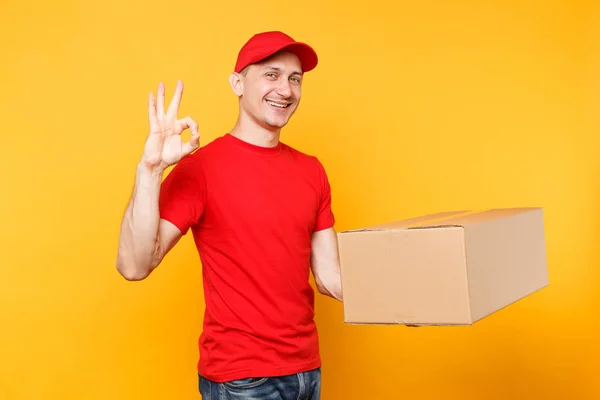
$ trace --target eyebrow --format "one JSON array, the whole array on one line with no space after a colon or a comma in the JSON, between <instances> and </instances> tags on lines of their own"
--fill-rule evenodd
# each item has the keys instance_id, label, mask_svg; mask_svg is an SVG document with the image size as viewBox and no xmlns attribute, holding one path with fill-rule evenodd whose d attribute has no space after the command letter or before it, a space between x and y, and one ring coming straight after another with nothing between
<instances>
[{"instance_id":1,"label":"eyebrow","mask_svg":"<svg viewBox=\"0 0 600 400\"><path fill-rule=\"evenodd\" d=\"M270 66L268 66L263 69L265 70L272 70L280 72L284 72L283 71L281 68ZM298 71L294 71L290 74L293 75L302 75L302 73Z\"/></svg>"}]
</instances>

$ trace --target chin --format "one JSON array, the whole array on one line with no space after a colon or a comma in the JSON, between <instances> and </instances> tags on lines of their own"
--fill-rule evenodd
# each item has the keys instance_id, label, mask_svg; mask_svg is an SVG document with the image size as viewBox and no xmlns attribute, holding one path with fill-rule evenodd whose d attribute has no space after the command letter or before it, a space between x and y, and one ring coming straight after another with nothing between
<instances>
[{"instance_id":1,"label":"chin","mask_svg":"<svg viewBox=\"0 0 600 400\"><path fill-rule=\"evenodd\" d=\"M266 126L271 129L280 129L286 126L288 122L289 121L282 122L268 121L268 120L264 122Z\"/></svg>"},{"instance_id":2,"label":"chin","mask_svg":"<svg viewBox=\"0 0 600 400\"><path fill-rule=\"evenodd\" d=\"M268 127L272 127L273 128L278 129L282 128L288 124L290 118L288 117L283 118L283 117L276 118L266 117L263 121Z\"/></svg>"}]
</instances>

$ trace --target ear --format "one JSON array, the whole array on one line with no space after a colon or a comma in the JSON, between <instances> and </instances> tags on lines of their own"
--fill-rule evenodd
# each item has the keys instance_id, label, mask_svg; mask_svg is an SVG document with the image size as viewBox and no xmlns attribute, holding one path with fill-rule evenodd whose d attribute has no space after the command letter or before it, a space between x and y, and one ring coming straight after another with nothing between
<instances>
[{"instance_id":1,"label":"ear","mask_svg":"<svg viewBox=\"0 0 600 400\"><path fill-rule=\"evenodd\" d=\"M239 74L235 72L232 72L229 77L229 81L232 89L236 95L236 96L240 97L243 93L243 77Z\"/></svg>"}]
</instances>

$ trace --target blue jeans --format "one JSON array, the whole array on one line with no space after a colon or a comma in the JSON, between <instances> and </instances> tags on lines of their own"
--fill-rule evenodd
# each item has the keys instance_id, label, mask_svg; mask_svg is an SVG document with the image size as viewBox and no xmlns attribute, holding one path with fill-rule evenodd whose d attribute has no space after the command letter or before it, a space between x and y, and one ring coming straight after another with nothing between
<instances>
[{"instance_id":1,"label":"blue jeans","mask_svg":"<svg viewBox=\"0 0 600 400\"><path fill-rule=\"evenodd\" d=\"M316 400L320 400L321 378L321 369L318 368L313 370L285 376L273 377L251 378L242 379L220 383L211 381L199 375L199 390L203 400Z\"/></svg>"}]
</instances>

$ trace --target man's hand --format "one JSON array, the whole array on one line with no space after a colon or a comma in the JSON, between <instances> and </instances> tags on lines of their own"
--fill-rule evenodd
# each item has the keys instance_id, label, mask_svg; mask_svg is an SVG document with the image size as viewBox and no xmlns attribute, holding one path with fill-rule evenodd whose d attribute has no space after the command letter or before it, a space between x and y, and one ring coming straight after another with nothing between
<instances>
[{"instance_id":1,"label":"man's hand","mask_svg":"<svg viewBox=\"0 0 600 400\"><path fill-rule=\"evenodd\" d=\"M199 140L198 125L190 116L177 120L177 115L183 92L183 85L182 81L178 81L174 96L165 114L164 107L164 95L165 89L162 81L159 85L155 103L153 92L149 96L149 116L150 132L146 141L142 159L143 165L153 170L160 171L164 170L169 166L176 163L185 156L199 147ZM192 135L188 143L182 143L181 134L186 128L190 128Z\"/></svg>"}]
</instances>

